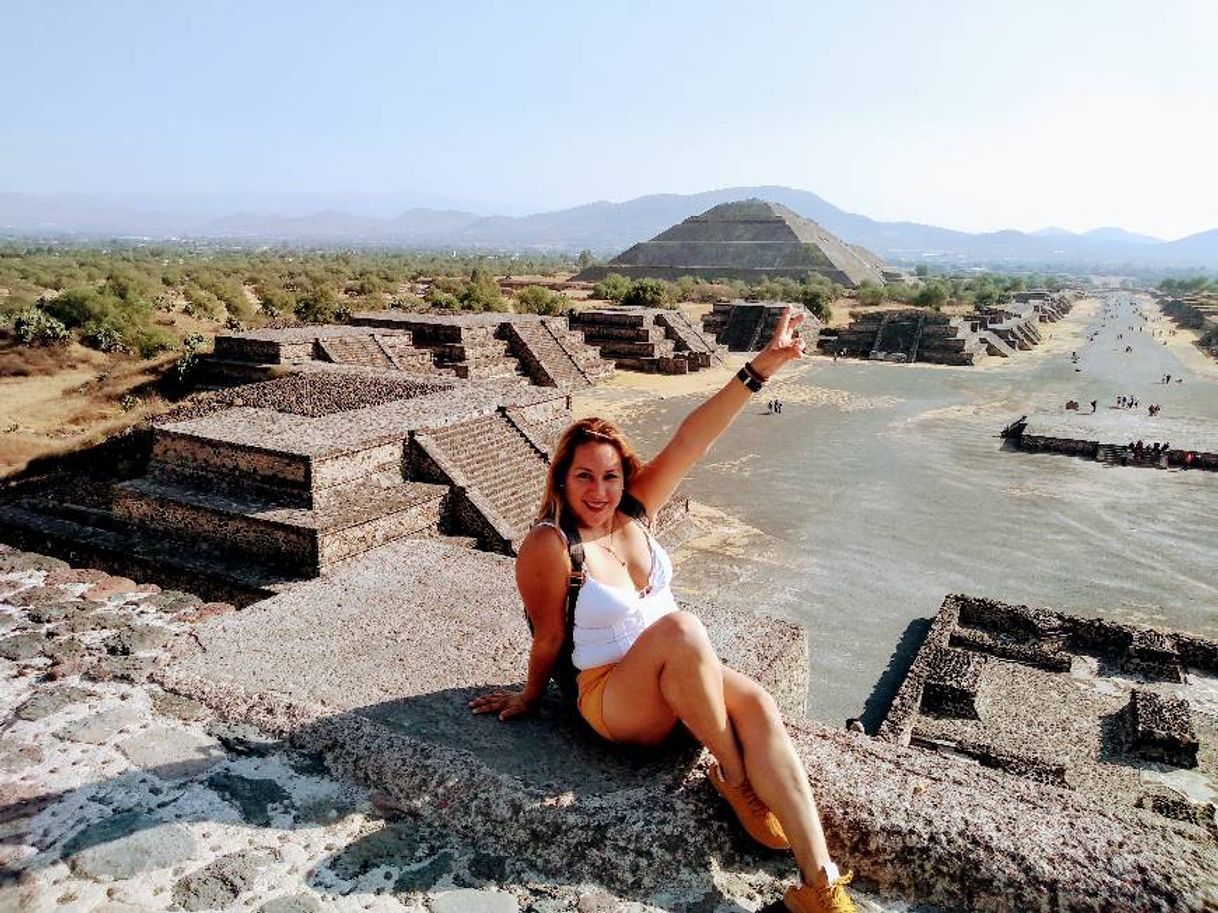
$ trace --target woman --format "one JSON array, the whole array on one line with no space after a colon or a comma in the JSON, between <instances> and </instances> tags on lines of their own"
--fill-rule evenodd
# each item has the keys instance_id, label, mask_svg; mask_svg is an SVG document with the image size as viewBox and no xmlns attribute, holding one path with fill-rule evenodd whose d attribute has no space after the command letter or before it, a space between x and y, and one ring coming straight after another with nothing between
<instances>
[{"instance_id":1,"label":"woman","mask_svg":"<svg viewBox=\"0 0 1218 913\"><path fill-rule=\"evenodd\" d=\"M596 732L614 742L653 746L666 738L680 722L715 756L709 779L732 807L749 834L768 847L792 849L802 880L786 892L783 904L794 913L855 910L844 888L851 876L840 876L830 857L804 769L787 734L774 700L753 680L722 665L699 619L677 608L669 587L673 565L644 523L630 519L640 505L646 519L655 517L680 483L766 381L787 362L803 356L805 342L795 333L804 316L785 310L767 347L721 390L691 413L655 459L643 466L613 424L600 419L584 419L567 428L556 447L537 524L521 544L516 563L516 581L534 632L524 690L496 691L470 701L474 713L495 713L505 721L536 711L568 638L566 607L572 565L566 528L577 531L584 548L584 581L575 604L572 661L578 670L578 710Z\"/></svg>"}]
</instances>

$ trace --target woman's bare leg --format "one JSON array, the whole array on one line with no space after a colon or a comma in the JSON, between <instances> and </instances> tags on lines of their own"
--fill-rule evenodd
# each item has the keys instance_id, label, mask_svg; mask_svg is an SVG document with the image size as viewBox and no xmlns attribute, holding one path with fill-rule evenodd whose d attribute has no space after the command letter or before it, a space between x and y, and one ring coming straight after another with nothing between
<instances>
[{"instance_id":1,"label":"woman's bare leg","mask_svg":"<svg viewBox=\"0 0 1218 913\"><path fill-rule=\"evenodd\" d=\"M687 612L674 612L658 620L643 632L610 675L604 690L603 722L617 741L654 745L668 736L679 719L714 756L727 783L739 786L745 779L745 767L728 715L724 691L724 669L699 619Z\"/></svg>"},{"instance_id":2,"label":"woman's bare leg","mask_svg":"<svg viewBox=\"0 0 1218 913\"><path fill-rule=\"evenodd\" d=\"M747 777L756 794L771 810L782 824L804 881L811 884L819 870L831 861L821 824L805 771L786 730L780 713L772 697L757 682L734 670L724 667L723 676L726 703L731 722L742 749Z\"/></svg>"}]
</instances>

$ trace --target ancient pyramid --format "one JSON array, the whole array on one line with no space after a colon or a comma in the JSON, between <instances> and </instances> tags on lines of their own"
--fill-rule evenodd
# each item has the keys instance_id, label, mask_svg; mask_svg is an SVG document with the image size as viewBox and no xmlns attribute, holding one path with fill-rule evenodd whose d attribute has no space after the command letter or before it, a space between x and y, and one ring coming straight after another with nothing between
<instances>
[{"instance_id":1,"label":"ancient pyramid","mask_svg":"<svg viewBox=\"0 0 1218 913\"><path fill-rule=\"evenodd\" d=\"M753 281L778 277L801 279L816 272L846 287L857 287L864 279L884 284L884 264L871 254L848 245L816 223L781 205L756 199L724 203L673 226L647 242L638 243L605 265L584 271L577 279L598 279L609 273L673 280L685 275L709 279L726 278Z\"/></svg>"}]
</instances>

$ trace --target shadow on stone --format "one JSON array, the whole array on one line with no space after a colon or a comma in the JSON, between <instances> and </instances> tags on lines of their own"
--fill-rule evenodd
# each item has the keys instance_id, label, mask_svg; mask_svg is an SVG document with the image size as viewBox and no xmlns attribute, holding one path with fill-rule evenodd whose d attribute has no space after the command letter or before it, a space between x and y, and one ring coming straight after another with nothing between
<instances>
[{"instance_id":1,"label":"shadow on stone","mask_svg":"<svg viewBox=\"0 0 1218 913\"><path fill-rule=\"evenodd\" d=\"M872 733L876 732L888 713L891 703L913 664L932 624L932 619L920 618L911 621L906 627L891 656L888 664L866 701L860 719L866 731Z\"/></svg>"}]
</instances>

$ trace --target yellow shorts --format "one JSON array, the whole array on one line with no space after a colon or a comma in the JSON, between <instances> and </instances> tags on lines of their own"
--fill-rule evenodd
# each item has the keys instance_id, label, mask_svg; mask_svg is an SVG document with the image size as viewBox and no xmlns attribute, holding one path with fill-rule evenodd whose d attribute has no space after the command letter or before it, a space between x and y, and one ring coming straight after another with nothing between
<instances>
[{"instance_id":1,"label":"yellow shorts","mask_svg":"<svg viewBox=\"0 0 1218 913\"><path fill-rule=\"evenodd\" d=\"M598 734L610 741L615 740L606 728L603 718L603 704L604 690L610 674L618 663L610 663L588 669L579 672L576 680L578 692L577 707L581 715Z\"/></svg>"}]
</instances>

